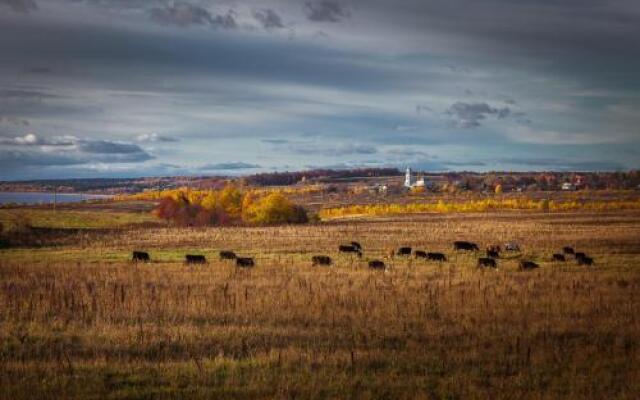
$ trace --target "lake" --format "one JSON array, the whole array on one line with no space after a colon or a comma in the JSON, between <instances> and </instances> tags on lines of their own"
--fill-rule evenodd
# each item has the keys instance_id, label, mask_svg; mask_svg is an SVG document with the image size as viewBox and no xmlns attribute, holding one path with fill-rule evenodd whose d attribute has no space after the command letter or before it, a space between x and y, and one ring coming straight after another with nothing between
<instances>
[{"instance_id":1,"label":"lake","mask_svg":"<svg viewBox=\"0 0 640 400\"><path fill-rule=\"evenodd\" d=\"M94 199L107 199L112 196L106 195L95 195L71 193L59 193L56 195L54 193L42 192L0 192L0 204L14 203L25 204L46 204L53 203L55 196L57 196L57 203L68 203L77 202Z\"/></svg>"}]
</instances>

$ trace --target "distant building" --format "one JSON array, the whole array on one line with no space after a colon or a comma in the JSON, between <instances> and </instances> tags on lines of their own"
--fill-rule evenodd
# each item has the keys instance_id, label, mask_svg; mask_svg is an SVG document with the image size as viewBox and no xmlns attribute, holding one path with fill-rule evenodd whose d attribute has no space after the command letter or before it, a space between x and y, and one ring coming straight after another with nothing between
<instances>
[{"instance_id":1,"label":"distant building","mask_svg":"<svg viewBox=\"0 0 640 400\"><path fill-rule=\"evenodd\" d=\"M412 187L413 183L412 175L411 170L409 167L407 167L405 177L405 181L404 186L408 188Z\"/></svg>"},{"instance_id":2,"label":"distant building","mask_svg":"<svg viewBox=\"0 0 640 400\"><path fill-rule=\"evenodd\" d=\"M565 191L572 191L576 190L576 185L573 185L575 184L568 182L566 182L562 184L561 189Z\"/></svg>"},{"instance_id":3,"label":"distant building","mask_svg":"<svg viewBox=\"0 0 640 400\"><path fill-rule=\"evenodd\" d=\"M408 166L406 170L404 186L409 189L411 188L418 187L425 187L425 181L424 177L421 177L416 180L413 178L411 170Z\"/></svg>"}]
</instances>

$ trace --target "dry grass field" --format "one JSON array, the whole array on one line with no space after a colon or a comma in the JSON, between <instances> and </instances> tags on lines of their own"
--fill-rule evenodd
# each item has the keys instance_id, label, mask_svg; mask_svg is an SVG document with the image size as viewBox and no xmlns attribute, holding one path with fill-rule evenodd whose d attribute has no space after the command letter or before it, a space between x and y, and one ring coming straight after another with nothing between
<instances>
[{"instance_id":1,"label":"dry grass field","mask_svg":"<svg viewBox=\"0 0 640 400\"><path fill-rule=\"evenodd\" d=\"M0 250L0 399L54 398L137 399L189 398L392 399L637 399L640 392L640 211L597 213L540 213L442 214L367 220L348 220L314 225L254 228L122 228L107 232L71 232L67 239L56 244ZM476 255L453 252L453 240L472 240L483 246L513 240L523 245L523 254L499 260L498 270L476 270ZM446 253L450 260L441 264L389 256L389 250L403 245ZM567 244L586 252L597 261L594 267L550 262L551 254ZM223 248L256 258L256 268L238 271L231 263L218 261L217 252ZM335 252L338 244L357 239L365 247L362 260ZM182 262L185 253L204 253L210 261L206 266L185 266ZM133 249L150 251L152 263L135 265L128 260ZM310 258L317 253L334 257L334 267L311 267ZM538 270L522 272L516 267L520 259L532 259L542 266ZM384 272L367 270L369 259L383 259L391 268Z\"/></svg>"}]
</instances>

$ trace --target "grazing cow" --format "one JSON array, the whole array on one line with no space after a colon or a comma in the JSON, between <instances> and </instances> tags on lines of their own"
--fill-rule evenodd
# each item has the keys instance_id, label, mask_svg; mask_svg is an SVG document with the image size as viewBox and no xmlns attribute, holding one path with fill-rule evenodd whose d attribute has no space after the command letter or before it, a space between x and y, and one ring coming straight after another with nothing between
<instances>
[{"instance_id":1,"label":"grazing cow","mask_svg":"<svg viewBox=\"0 0 640 400\"><path fill-rule=\"evenodd\" d=\"M412 251L411 247L400 247L397 252L397 255L402 256L410 256Z\"/></svg>"},{"instance_id":2,"label":"grazing cow","mask_svg":"<svg viewBox=\"0 0 640 400\"><path fill-rule=\"evenodd\" d=\"M500 257L499 254L499 252L494 250L487 250L486 253L487 253L487 257L496 259Z\"/></svg>"},{"instance_id":3,"label":"grazing cow","mask_svg":"<svg viewBox=\"0 0 640 400\"><path fill-rule=\"evenodd\" d=\"M219 254L219 259L222 260L233 260L237 258L236 254L232 251L220 251Z\"/></svg>"},{"instance_id":4,"label":"grazing cow","mask_svg":"<svg viewBox=\"0 0 640 400\"><path fill-rule=\"evenodd\" d=\"M332 265L332 260L330 257L322 255L317 255L312 257L312 266L316 266L321 265L328 266Z\"/></svg>"},{"instance_id":5,"label":"grazing cow","mask_svg":"<svg viewBox=\"0 0 640 400\"><path fill-rule=\"evenodd\" d=\"M567 247L563 247L563 253L566 254L574 254L574 249L572 247L566 246Z\"/></svg>"},{"instance_id":6,"label":"grazing cow","mask_svg":"<svg viewBox=\"0 0 640 400\"><path fill-rule=\"evenodd\" d=\"M518 243L514 242L509 242L504 245L505 251L519 252L521 249Z\"/></svg>"},{"instance_id":7,"label":"grazing cow","mask_svg":"<svg viewBox=\"0 0 640 400\"><path fill-rule=\"evenodd\" d=\"M132 261L137 262L149 262L150 258L149 253L140 251L133 251L132 257Z\"/></svg>"},{"instance_id":8,"label":"grazing cow","mask_svg":"<svg viewBox=\"0 0 640 400\"><path fill-rule=\"evenodd\" d=\"M486 247L486 251L488 252L491 251L493 252L500 253L502 250L500 245L489 245Z\"/></svg>"},{"instance_id":9,"label":"grazing cow","mask_svg":"<svg viewBox=\"0 0 640 400\"><path fill-rule=\"evenodd\" d=\"M479 249L476 243L465 241L455 241L454 244L454 248L455 250L459 250L478 251Z\"/></svg>"},{"instance_id":10,"label":"grazing cow","mask_svg":"<svg viewBox=\"0 0 640 400\"><path fill-rule=\"evenodd\" d=\"M206 264L206 259L204 255L186 255L185 258L185 262L188 264Z\"/></svg>"},{"instance_id":11,"label":"grazing cow","mask_svg":"<svg viewBox=\"0 0 640 400\"><path fill-rule=\"evenodd\" d=\"M385 270L386 268L386 266L383 261L377 260L371 260L373 261L369 261L368 266L371 269L381 270Z\"/></svg>"},{"instance_id":12,"label":"grazing cow","mask_svg":"<svg viewBox=\"0 0 640 400\"><path fill-rule=\"evenodd\" d=\"M528 261L524 260L520 262L519 267L520 270L530 270L534 269L539 268L539 265L537 263L530 261Z\"/></svg>"},{"instance_id":13,"label":"grazing cow","mask_svg":"<svg viewBox=\"0 0 640 400\"><path fill-rule=\"evenodd\" d=\"M339 245L339 252L348 253L356 253L359 258L363 257L362 256L362 252L356 247L352 245Z\"/></svg>"},{"instance_id":14,"label":"grazing cow","mask_svg":"<svg viewBox=\"0 0 640 400\"><path fill-rule=\"evenodd\" d=\"M245 257L237 257L236 260L236 266L245 268L249 268L254 267L255 263L253 258Z\"/></svg>"},{"instance_id":15,"label":"grazing cow","mask_svg":"<svg viewBox=\"0 0 640 400\"><path fill-rule=\"evenodd\" d=\"M426 259L427 257L427 253L424 251L420 250L416 250L414 253L415 258L422 258Z\"/></svg>"},{"instance_id":16,"label":"grazing cow","mask_svg":"<svg viewBox=\"0 0 640 400\"><path fill-rule=\"evenodd\" d=\"M553 261L565 262L566 260L565 256L562 254L556 253L551 257L553 257Z\"/></svg>"},{"instance_id":17,"label":"grazing cow","mask_svg":"<svg viewBox=\"0 0 640 400\"><path fill-rule=\"evenodd\" d=\"M484 267L497 268L497 265L495 260L491 258L481 257L478 260L477 267L479 268Z\"/></svg>"},{"instance_id":18,"label":"grazing cow","mask_svg":"<svg viewBox=\"0 0 640 400\"><path fill-rule=\"evenodd\" d=\"M594 262L593 258L585 256L578 259L577 258L578 265L585 265L590 266L594 264Z\"/></svg>"},{"instance_id":19,"label":"grazing cow","mask_svg":"<svg viewBox=\"0 0 640 400\"><path fill-rule=\"evenodd\" d=\"M583 252L575 252L574 255L575 259L578 260L582 258L584 258L588 256Z\"/></svg>"},{"instance_id":20,"label":"grazing cow","mask_svg":"<svg viewBox=\"0 0 640 400\"><path fill-rule=\"evenodd\" d=\"M429 252L428 254L427 252L427 257L429 260L436 261L447 261L447 260L446 256L442 253L434 252Z\"/></svg>"},{"instance_id":21,"label":"grazing cow","mask_svg":"<svg viewBox=\"0 0 640 400\"><path fill-rule=\"evenodd\" d=\"M352 241L351 244L352 246L361 251L362 249L362 247L360 243L358 242Z\"/></svg>"}]
</instances>

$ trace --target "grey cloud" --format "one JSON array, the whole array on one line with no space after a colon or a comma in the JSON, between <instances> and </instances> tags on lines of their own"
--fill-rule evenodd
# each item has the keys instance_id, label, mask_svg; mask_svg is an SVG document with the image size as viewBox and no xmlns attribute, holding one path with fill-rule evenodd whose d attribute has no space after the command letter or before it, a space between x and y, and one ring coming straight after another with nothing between
<instances>
[{"instance_id":1,"label":"grey cloud","mask_svg":"<svg viewBox=\"0 0 640 400\"><path fill-rule=\"evenodd\" d=\"M262 139L261 141L265 143L271 144L275 144L277 145L289 143L289 140L285 139Z\"/></svg>"},{"instance_id":2,"label":"grey cloud","mask_svg":"<svg viewBox=\"0 0 640 400\"><path fill-rule=\"evenodd\" d=\"M337 1L329 0L322 0L318 1L313 1L305 3L305 12L308 19L315 22L332 22L334 23L339 22L350 17L351 13L348 8Z\"/></svg>"},{"instance_id":3,"label":"grey cloud","mask_svg":"<svg viewBox=\"0 0 640 400\"><path fill-rule=\"evenodd\" d=\"M377 148L373 146L360 144L347 144L332 146L325 146L314 143L293 143L288 146L288 149L292 152L298 154L333 156L358 155L369 155L378 153Z\"/></svg>"},{"instance_id":4,"label":"grey cloud","mask_svg":"<svg viewBox=\"0 0 640 400\"><path fill-rule=\"evenodd\" d=\"M153 134L144 134L140 135L135 139L139 142L145 143L166 142L176 142L180 141L176 138L171 137L157 134L155 133L151 133Z\"/></svg>"},{"instance_id":5,"label":"grey cloud","mask_svg":"<svg viewBox=\"0 0 640 400\"><path fill-rule=\"evenodd\" d=\"M133 163L146 161L154 158L139 146L131 143L119 142L105 140L81 139L71 136L48 138L42 138L32 133L27 135L9 138L0 138L0 144L10 146L14 149L5 149L0 157L0 165L6 165L23 160L26 165L69 165L91 163ZM52 146L61 147L54 152L49 151Z\"/></svg>"},{"instance_id":6,"label":"grey cloud","mask_svg":"<svg viewBox=\"0 0 640 400\"><path fill-rule=\"evenodd\" d=\"M125 154L88 154L72 150L66 151L48 152L38 148L30 150L10 150L0 149L0 166L4 169L9 169L29 167L64 166L71 166L87 164L100 163L112 164L113 163L139 163L153 159L152 156L143 151L136 152Z\"/></svg>"},{"instance_id":7,"label":"grey cloud","mask_svg":"<svg viewBox=\"0 0 640 400\"><path fill-rule=\"evenodd\" d=\"M556 158L502 158L497 161L504 164L519 165L535 168L533 169L550 169L566 171L609 171L624 170L628 168L621 163L613 161L597 160L591 161Z\"/></svg>"},{"instance_id":8,"label":"grey cloud","mask_svg":"<svg viewBox=\"0 0 640 400\"><path fill-rule=\"evenodd\" d=\"M19 13L28 13L34 11L38 9L37 3L33 0L0 0L0 7L4 6L9 8L13 11Z\"/></svg>"},{"instance_id":9,"label":"grey cloud","mask_svg":"<svg viewBox=\"0 0 640 400\"><path fill-rule=\"evenodd\" d=\"M227 170L231 170L252 169L261 168L261 166L256 164L252 164L243 162L223 162L225 163L220 163L206 164L199 167L199 169L204 171Z\"/></svg>"},{"instance_id":10,"label":"grey cloud","mask_svg":"<svg viewBox=\"0 0 640 400\"><path fill-rule=\"evenodd\" d=\"M261 24L264 29L281 29L285 27L281 17L274 10L270 9L266 9L254 12L254 18Z\"/></svg>"},{"instance_id":11,"label":"grey cloud","mask_svg":"<svg viewBox=\"0 0 640 400\"><path fill-rule=\"evenodd\" d=\"M0 124L8 124L12 125L25 127L30 125L29 121L28 120L17 117L9 116L0 116Z\"/></svg>"},{"instance_id":12,"label":"grey cloud","mask_svg":"<svg viewBox=\"0 0 640 400\"><path fill-rule=\"evenodd\" d=\"M72 137L64 138L66 137L59 138L47 139L39 137L34 134L25 134L27 135L7 138L5 137L0 137L0 144L16 146L70 146L74 144L76 139Z\"/></svg>"},{"instance_id":13,"label":"grey cloud","mask_svg":"<svg viewBox=\"0 0 640 400\"><path fill-rule=\"evenodd\" d=\"M202 7L195 5L185 1L180 1L169 5L153 8L149 12L151 18L155 23L173 25L183 27L194 25L210 24L217 27L227 28L231 28L235 27L235 20L232 16L228 14L224 16L219 15L214 18L207 10Z\"/></svg>"},{"instance_id":14,"label":"grey cloud","mask_svg":"<svg viewBox=\"0 0 640 400\"><path fill-rule=\"evenodd\" d=\"M223 14L217 15L212 19L211 24L214 28L230 29L234 29L238 27L235 16L235 14L233 11L229 11L227 14Z\"/></svg>"},{"instance_id":15,"label":"grey cloud","mask_svg":"<svg viewBox=\"0 0 640 400\"><path fill-rule=\"evenodd\" d=\"M17 100L38 100L48 99L59 98L60 96L42 90L30 89L0 89L0 99Z\"/></svg>"},{"instance_id":16,"label":"grey cloud","mask_svg":"<svg viewBox=\"0 0 640 400\"><path fill-rule=\"evenodd\" d=\"M33 67L27 68L23 71L29 74L38 75L43 75L50 74L54 71L51 67L39 66L35 66L37 67Z\"/></svg>"},{"instance_id":17,"label":"grey cloud","mask_svg":"<svg viewBox=\"0 0 640 400\"><path fill-rule=\"evenodd\" d=\"M449 107L449 109L444 113L454 118L453 122L457 127L466 128L476 128L481 126L480 121L484 120L489 116L494 116L499 119L507 118L511 112L510 108L506 107L500 108L496 108L492 107L486 103L471 103L457 102Z\"/></svg>"},{"instance_id":18,"label":"grey cloud","mask_svg":"<svg viewBox=\"0 0 640 400\"><path fill-rule=\"evenodd\" d=\"M125 154L144 153L144 150L137 145L133 144L103 140L84 140L78 142L78 147L82 152L96 154Z\"/></svg>"},{"instance_id":19,"label":"grey cloud","mask_svg":"<svg viewBox=\"0 0 640 400\"><path fill-rule=\"evenodd\" d=\"M395 148L387 150L386 153L392 155L396 156L409 157L416 157L414 156L426 157L430 155L426 152L421 150L417 150L413 148L409 147L405 147L407 148Z\"/></svg>"}]
</instances>

